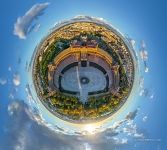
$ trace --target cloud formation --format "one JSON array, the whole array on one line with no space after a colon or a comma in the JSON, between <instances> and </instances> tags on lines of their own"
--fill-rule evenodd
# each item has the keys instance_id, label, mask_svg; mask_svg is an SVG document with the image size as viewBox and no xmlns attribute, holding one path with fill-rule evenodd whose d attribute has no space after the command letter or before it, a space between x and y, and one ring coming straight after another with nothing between
<instances>
[{"instance_id":1,"label":"cloud formation","mask_svg":"<svg viewBox=\"0 0 167 150\"><path fill-rule=\"evenodd\" d=\"M148 59L148 52L146 50L142 50L141 52L140 50L140 56L143 61L147 61Z\"/></svg>"},{"instance_id":2,"label":"cloud formation","mask_svg":"<svg viewBox=\"0 0 167 150\"><path fill-rule=\"evenodd\" d=\"M0 78L0 83L1 85L5 85L7 83L7 79L3 78Z\"/></svg>"},{"instance_id":3,"label":"cloud formation","mask_svg":"<svg viewBox=\"0 0 167 150\"><path fill-rule=\"evenodd\" d=\"M131 136L135 138L140 138L144 137L142 133L138 133L136 124L132 121L135 115L131 115L132 117L127 117L131 120L126 119L126 118L122 120L117 122L105 131L101 133L97 133L96 136L70 135L66 135L59 133L54 132L50 129L42 122L38 113L29 108L27 104L22 101L12 101L8 106L8 113L9 121L6 127L4 143L0 141L0 148L7 150L36 150L38 149L43 150L50 150L54 148L54 150L99 150L103 149L108 150L115 149L126 150L126 146L130 143L129 142L128 136ZM125 136L121 137L123 133ZM137 114L134 111L133 114Z\"/></svg>"},{"instance_id":4,"label":"cloud formation","mask_svg":"<svg viewBox=\"0 0 167 150\"><path fill-rule=\"evenodd\" d=\"M6 138L2 144L0 141L0 147L2 147L2 149L8 150L12 149L13 150L38 150L36 149L45 150L49 150L54 148L56 150L78 150L72 145L72 141L70 144L70 139L72 140L74 139L67 137L69 136L64 136L60 134L56 134L56 133L52 131L42 124L36 122L34 118L37 118L37 114L32 114L32 112L28 107L23 101L13 101L13 102L9 104L8 109L9 119L10 117L9 122L6 128Z\"/></svg>"},{"instance_id":5,"label":"cloud formation","mask_svg":"<svg viewBox=\"0 0 167 150\"><path fill-rule=\"evenodd\" d=\"M139 94L139 95L149 99L153 99L154 98L154 94L152 90L148 88L142 88Z\"/></svg>"},{"instance_id":6,"label":"cloud formation","mask_svg":"<svg viewBox=\"0 0 167 150\"><path fill-rule=\"evenodd\" d=\"M125 118L128 120L134 120L137 115L138 109L134 110L133 112L129 112L126 116Z\"/></svg>"},{"instance_id":7,"label":"cloud formation","mask_svg":"<svg viewBox=\"0 0 167 150\"><path fill-rule=\"evenodd\" d=\"M149 70L149 68L147 64L148 56L148 51L146 49L146 45L144 41L142 41L141 46L140 53L140 57L144 64L144 71L147 73Z\"/></svg>"},{"instance_id":8,"label":"cloud formation","mask_svg":"<svg viewBox=\"0 0 167 150\"><path fill-rule=\"evenodd\" d=\"M140 77L139 82L139 84L140 88L144 88L144 77L142 77L144 76Z\"/></svg>"},{"instance_id":9,"label":"cloud formation","mask_svg":"<svg viewBox=\"0 0 167 150\"><path fill-rule=\"evenodd\" d=\"M26 39L27 34L31 32L28 32L32 29L30 28L34 28L30 25L32 25L33 21L38 19L39 16L43 15L43 11L48 7L49 3L47 1L46 3L42 3L33 5L24 15L25 16L19 17L18 16L16 23L14 25L14 35L18 36L21 39Z\"/></svg>"},{"instance_id":10,"label":"cloud formation","mask_svg":"<svg viewBox=\"0 0 167 150\"><path fill-rule=\"evenodd\" d=\"M135 40L131 39L130 42L133 48L134 50L135 48L135 42L136 44Z\"/></svg>"},{"instance_id":11,"label":"cloud formation","mask_svg":"<svg viewBox=\"0 0 167 150\"><path fill-rule=\"evenodd\" d=\"M15 86L19 86L21 81L20 82L21 78L20 75L17 73L16 72L13 76L13 83Z\"/></svg>"},{"instance_id":12,"label":"cloud formation","mask_svg":"<svg viewBox=\"0 0 167 150\"><path fill-rule=\"evenodd\" d=\"M148 118L147 114L146 116L145 116L142 118L143 122L146 122Z\"/></svg>"},{"instance_id":13,"label":"cloud formation","mask_svg":"<svg viewBox=\"0 0 167 150\"><path fill-rule=\"evenodd\" d=\"M30 101L32 101L33 97L31 92L29 84L27 84L25 88L25 91L27 95L27 99Z\"/></svg>"},{"instance_id":14,"label":"cloud formation","mask_svg":"<svg viewBox=\"0 0 167 150\"><path fill-rule=\"evenodd\" d=\"M140 88L139 96L143 96L147 98L152 99L154 98L154 94L152 90L148 88L147 89L144 85L144 78L142 75L139 80L139 84Z\"/></svg>"}]
</instances>

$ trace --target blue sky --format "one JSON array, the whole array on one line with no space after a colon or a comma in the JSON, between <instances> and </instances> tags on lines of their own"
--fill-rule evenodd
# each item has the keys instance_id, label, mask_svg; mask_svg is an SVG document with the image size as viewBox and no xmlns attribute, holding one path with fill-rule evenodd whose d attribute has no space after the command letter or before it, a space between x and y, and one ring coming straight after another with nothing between
<instances>
[{"instance_id":1,"label":"blue sky","mask_svg":"<svg viewBox=\"0 0 167 150\"><path fill-rule=\"evenodd\" d=\"M24 68L27 60L29 62L34 49L41 39L55 23L62 20L69 19L77 15L88 15L103 18L109 22L123 33L128 35L136 41L136 51L139 52L141 39L146 42L149 59L148 58L149 73L145 73L141 69L141 73L144 77L145 81L144 86L154 93L154 98L150 100L147 96L143 97L136 96L138 102L135 108L140 107L137 117L135 118L135 122L140 130L146 134L146 137L156 141L150 142L136 142L136 148L134 143L129 143L116 148L121 149L127 149L132 145L133 145L132 149L158 149L163 150L167 148L167 137L165 133L167 124L165 114L167 102L166 90L167 90L166 86L167 80L166 81L167 72L166 67L167 63L166 59L167 53L167 41L166 37L167 31L167 23L166 19L167 13L167 4L165 0L153 1L150 0L146 1L143 0L139 1L135 0L123 1L119 0L115 1L111 0L91 0L93 1L85 0L84 1L78 0L56 0L44 1L28 0L30 1L22 0L14 0L16 1L2 0L0 7L0 42L1 40L0 49L1 54L0 65L0 78L5 78L8 82L4 85L0 85L0 150L16 149L16 145L19 139L12 142L9 136L18 137L17 130L19 131L19 125L23 125L20 121L25 121L23 131L29 131L30 125L34 132L27 136L33 136L37 138L43 138L49 142L41 145L51 150L51 145L54 146L54 142L52 140L56 139L60 147L57 147L59 150L64 143L65 149L73 147L70 143L65 141L70 138L70 142L76 144L80 143L82 145L79 149L86 149L84 144L86 140L76 142L75 137L63 136L60 138L58 133L54 134L48 129L42 126L38 126L35 121L33 121L26 115L24 108L28 107L19 102L19 111L15 113L12 117L8 115L8 106L16 100L26 100L25 85L28 81L28 75ZM14 26L17 20L17 18L22 16L35 4L40 3L44 3L49 1L50 5L44 10L44 14L38 17L37 23L41 25L38 31L29 33L24 41L13 34ZM18 87L13 84L13 76L17 74L21 75L21 83ZM102 148L105 144L102 142L98 144L91 140L90 144L93 150L98 148ZM34 148L30 146L32 141L27 138L26 148L36 149L41 148L39 144ZM105 147L105 149L113 148L113 142L108 142ZM143 123L142 119L146 114L148 117L147 121ZM16 122L18 125L14 129L9 127ZM27 120L22 118L19 113L21 112L26 116ZM14 99L8 97L10 93L14 94ZM41 134L40 131L44 131L49 138ZM21 63L17 63L19 58L21 58ZM40 144L40 140L35 142ZM160 142L155 140L160 139ZM11 147L7 146L9 143Z\"/></svg>"}]
</instances>

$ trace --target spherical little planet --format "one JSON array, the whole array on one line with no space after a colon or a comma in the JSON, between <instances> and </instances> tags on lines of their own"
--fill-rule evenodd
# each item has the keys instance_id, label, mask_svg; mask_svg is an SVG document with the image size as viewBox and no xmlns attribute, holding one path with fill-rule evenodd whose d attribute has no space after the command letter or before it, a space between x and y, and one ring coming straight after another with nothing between
<instances>
[{"instance_id":1,"label":"spherical little planet","mask_svg":"<svg viewBox=\"0 0 167 150\"><path fill-rule=\"evenodd\" d=\"M76 18L57 24L40 43L35 50L35 55L33 59L33 66L32 70L33 82L39 99L45 107L51 113L57 117L65 121L79 124L96 122L101 121L111 116L119 110L125 103L131 92L133 86L135 69L134 64L134 60L129 46L122 34L111 26L103 21L98 19L93 19L90 17L79 17L81 18Z\"/></svg>"}]
</instances>

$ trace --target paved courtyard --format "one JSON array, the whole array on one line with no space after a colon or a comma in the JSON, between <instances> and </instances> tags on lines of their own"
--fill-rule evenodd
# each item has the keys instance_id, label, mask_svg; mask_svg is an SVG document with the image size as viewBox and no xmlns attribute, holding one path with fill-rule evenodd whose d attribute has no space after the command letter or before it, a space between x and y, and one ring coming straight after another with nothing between
<instances>
[{"instance_id":1,"label":"paved courtyard","mask_svg":"<svg viewBox=\"0 0 167 150\"><path fill-rule=\"evenodd\" d=\"M105 89L107 83L105 76L101 71L96 68L92 67L77 67L79 66L71 68L64 73L61 81L61 85L64 90L77 92L81 94L77 95L79 96L81 101L84 103L86 102L88 97L88 93L91 92L100 91Z\"/></svg>"}]
</instances>

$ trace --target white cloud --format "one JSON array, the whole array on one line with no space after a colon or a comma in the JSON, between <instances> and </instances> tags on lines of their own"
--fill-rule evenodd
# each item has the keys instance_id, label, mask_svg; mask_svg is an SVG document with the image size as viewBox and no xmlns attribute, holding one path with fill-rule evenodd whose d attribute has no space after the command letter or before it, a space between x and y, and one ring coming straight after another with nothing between
<instances>
[{"instance_id":1,"label":"white cloud","mask_svg":"<svg viewBox=\"0 0 167 150\"><path fill-rule=\"evenodd\" d=\"M41 25L42 24L36 24L33 30L35 32L36 32L40 29Z\"/></svg>"},{"instance_id":2,"label":"white cloud","mask_svg":"<svg viewBox=\"0 0 167 150\"><path fill-rule=\"evenodd\" d=\"M14 102L9 105L8 106L8 111L9 115L13 115L15 111L19 109L20 106L18 102Z\"/></svg>"},{"instance_id":3,"label":"white cloud","mask_svg":"<svg viewBox=\"0 0 167 150\"><path fill-rule=\"evenodd\" d=\"M27 95L27 99L30 101L32 101L33 98L32 95L29 85L30 84L27 84L25 90Z\"/></svg>"},{"instance_id":4,"label":"white cloud","mask_svg":"<svg viewBox=\"0 0 167 150\"><path fill-rule=\"evenodd\" d=\"M128 144L128 138L126 137L136 138L134 139L138 138L136 139L144 138L144 134L138 131L138 127L137 126L134 122L134 120L137 114L138 114L139 108L133 111L134 112L129 112L125 117L125 118L119 121L117 121L109 128L105 131L104 132L102 138L101 136L101 140L104 142L106 141L111 142L116 145L121 145ZM120 138L123 137L125 138Z\"/></svg>"},{"instance_id":5,"label":"white cloud","mask_svg":"<svg viewBox=\"0 0 167 150\"><path fill-rule=\"evenodd\" d=\"M148 59L148 52L146 50L142 50L141 52L140 50L140 56L143 61L149 60Z\"/></svg>"},{"instance_id":6,"label":"white cloud","mask_svg":"<svg viewBox=\"0 0 167 150\"><path fill-rule=\"evenodd\" d=\"M129 136L136 138L140 139L138 138L144 138L144 134L139 132L138 131L137 125L135 124L133 120L128 120L128 122L127 122L125 127L123 129L123 133L125 133Z\"/></svg>"},{"instance_id":7,"label":"white cloud","mask_svg":"<svg viewBox=\"0 0 167 150\"><path fill-rule=\"evenodd\" d=\"M146 89L142 89L139 94L141 96L147 96L147 90Z\"/></svg>"},{"instance_id":8,"label":"white cloud","mask_svg":"<svg viewBox=\"0 0 167 150\"><path fill-rule=\"evenodd\" d=\"M8 68L8 71L12 72L10 71L12 71L12 67L10 65Z\"/></svg>"},{"instance_id":9,"label":"white cloud","mask_svg":"<svg viewBox=\"0 0 167 150\"><path fill-rule=\"evenodd\" d=\"M140 53L140 57L144 64L144 71L147 73L149 70L147 63L148 57L148 51L146 50L146 46L144 41L142 41L141 46Z\"/></svg>"},{"instance_id":10,"label":"white cloud","mask_svg":"<svg viewBox=\"0 0 167 150\"><path fill-rule=\"evenodd\" d=\"M152 90L150 89L145 88L141 89L141 90L139 94L141 96L143 96L149 99L153 99L154 98L154 94Z\"/></svg>"},{"instance_id":11,"label":"white cloud","mask_svg":"<svg viewBox=\"0 0 167 150\"><path fill-rule=\"evenodd\" d=\"M128 139L126 138L118 138L114 137L113 140L114 138L115 144L119 145L123 144L127 144L128 143Z\"/></svg>"},{"instance_id":12,"label":"white cloud","mask_svg":"<svg viewBox=\"0 0 167 150\"><path fill-rule=\"evenodd\" d=\"M91 148L89 144L88 143L84 143L85 150L91 150Z\"/></svg>"},{"instance_id":13,"label":"white cloud","mask_svg":"<svg viewBox=\"0 0 167 150\"><path fill-rule=\"evenodd\" d=\"M76 136L60 134L58 132L54 132L48 128L45 124L41 124L37 122L34 118L34 116L39 115L30 110L27 104L26 104L22 101L12 101L8 106L8 110L9 116L10 118L6 127L6 135L3 143L0 142L0 149L7 150L11 149L12 150L39 150L37 149L44 150L50 150L54 148L56 150L77 150L81 148L85 148L82 141L77 140ZM89 149L89 145L87 145L88 147ZM88 142L83 142L86 143Z\"/></svg>"},{"instance_id":14,"label":"white cloud","mask_svg":"<svg viewBox=\"0 0 167 150\"><path fill-rule=\"evenodd\" d=\"M134 137L137 138L144 138L144 137L143 133L134 133Z\"/></svg>"},{"instance_id":15,"label":"white cloud","mask_svg":"<svg viewBox=\"0 0 167 150\"><path fill-rule=\"evenodd\" d=\"M137 115L138 109L134 110L133 112L129 112L126 116L125 118L128 120L134 120Z\"/></svg>"},{"instance_id":16,"label":"white cloud","mask_svg":"<svg viewBox=\"0 0 167 150\"><path fill-rule=\"evenodd\" d=\"M154 98L154 94L151 94L149 98L152 99Z\"/></svg>"},{"instance_id":17,"label":"white cloud","mask_svg":"<svg viewBox=\"0 0 167 150\"><path fill-rule=\"evenodd\" d=\"M144 71L147 73L149 70L148 66L147 68L146 66Z\"/></svg>"},{"instance_id":18,"label":"white cloud","mask_svg":"<svg viewBox=\"0 0 167 150\"><path fill-rule=\"evenodd\" d=\"M142 122L146 122L148 118L148 116L144 116L142 120L144 121Z\"/></svg>"},{"instance_id":19,"label":"white cloud","mask_svg":"<svg viewBox=\"0 0 167 150\"><path fill-rule=\"evenodd\" d=\"M0 78L0 83L1 85L5 85L7 82L8 81L4 78Z\"/></svg>"},{"instance_id":20,"label":"white cloud","mask_svg":"<svg viewBox=\"0 0 167 150\"><path fill-rule=\"evenodd\" d=\"M130 42L133 48L135 48L135 42L136 44L135 40L131 39Z\"/></svg>"},{"instance_id":21,"label":"white cloud","mask_svg":"<svg viewBox=\"0 0 167 150\"><path fill-rule=\"evenodd\" d=\"M149 70L147 63L148 57L148 52L146 50L142 50L141 52L140 50L140 56L144 64L144 71L147 73Z\"/></svg>"},{"instance_id":22,"label":"white cloud","mask_svg":"<svg viewBox=\"0 0 167 150\"><path fill-rule=\"evenodd\" d=\"M38 18L38 16L42 15L44 10L48 7L49 3L45 2L47 3L42 3L33 5L24 15L25 16L19 17L18 16L17 21L14 25L14 35L16 35L21 39L26 39L27 33L28 35L28 30L29 30L32 23L32 22Z\"/></svg>"},{"instance_id":23,"label":"white cloud","mask_svg":"<svg viewBox=\"0 0 167 150\"><path fill-rule=\"evenodd\" d=\"M146 45L144 40L142 40L141 43L142 48L145 49Z\"/></svg>"},{"instance_id":24,"label":"white cloud","mask_svg":"<svg viewBox=\"0 0 167 150\"><path fill-rule=\"evenodd\" d=\"M54 132L48 128L48 127L45 123L41 123L41 119L38 113L36 113L29 108L23 101L14 101L8 105L8 112L11 118L7 129L6 137L3 149L26 150L32 149L33 150L39 149L42 150L53 149L54 146L56 150L86 150L97 149L95 150L120 148L120 146L124 146L131 143L131 139L129 137L137 139L143 139L143 134L138 132L137 126L133 120L127 120L126 118L116 123L109 129L101 133L97 133L96 136L78 136L59 134L61 132Z\"/></svg>"},{"instance_id":25,"label":"white cloud","mask_svg":"<svg viewBox=\"0 0 167 150\"><path fill-rule=\"evenodd\" d=\"M144 77L140 77L139 82L140 89L141 88L145 87L144 86Z\"/></svg>"},{"instance_id":26,"label":"white cloud","mask_svg":"<svg viewBox=\"0 0 167 150\"><path fill-rule=\"evenodd\" d=\"M16 142L16 145L14 146L14 150L25 150L25 148L27 137L26 137L24 132L22 131L23 132L19 132L18 138Z\"/></svg>"},{"instance_id":27,"label":"white cloud","mask_svg":"<svg viewBox=\"0 0 167 150\"><path fill-rule=\"evenodd\" d=\"M118 121L113 124L111 128L111 129L115 129L114 130L120 127L126 120L120 120L122 121Z\"/></svg>"},{"instance_id":28,"label":"white cloud","mask_svg":"<svg viewBox=\"0 0 167 150\"><path fill-rule=\"evenodd\" d=\"M20 79L21 79L19 74L17 73L13 75L13 83L15 86L19 86L20 84Z\"/></svg>"},{"instance_id":29,"label":"white cloud","mask_svg":"<svg viewBox=\"0 0 167 150\"><path fill-rule=\"evenodd\" d=\"M13 93L9 93L9 99L14 99L15 97Z\"/></svg>"}]
</instances>

